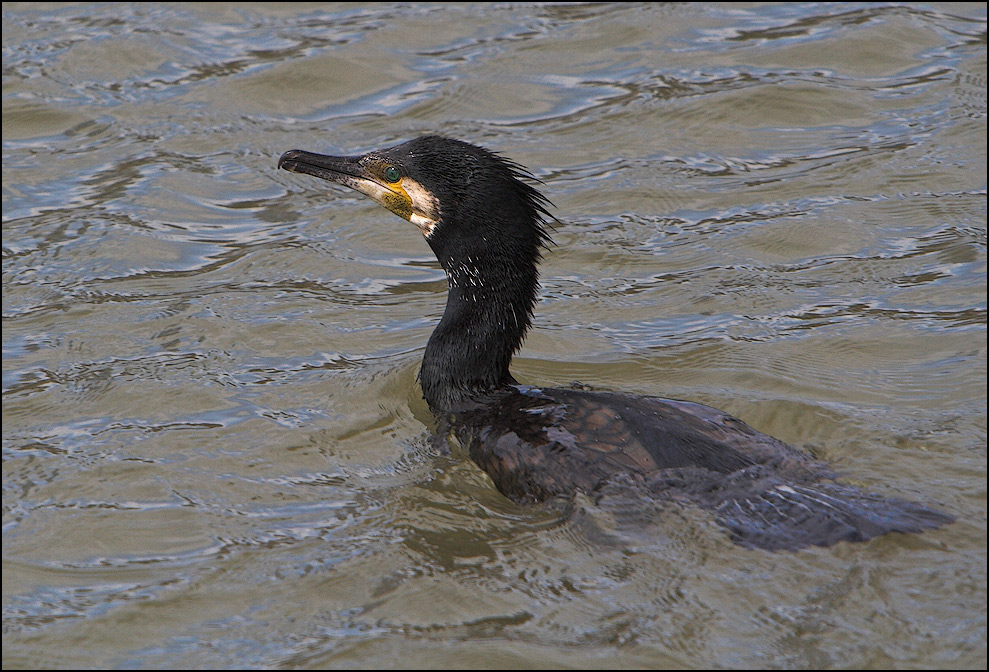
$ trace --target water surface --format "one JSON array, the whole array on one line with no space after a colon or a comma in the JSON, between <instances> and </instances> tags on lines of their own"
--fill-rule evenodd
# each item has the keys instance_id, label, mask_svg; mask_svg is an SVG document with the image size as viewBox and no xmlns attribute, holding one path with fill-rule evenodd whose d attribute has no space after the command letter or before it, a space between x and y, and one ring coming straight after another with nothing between
<instances>
[{"instance_id":1,"label":"water surface","mask_svg":"<svg viewBox=\"0 0 989 672\"><path fill-rule=\"evenodd\" d=\"M3 667L717 667L986 668L986 4L581 5L3 4ZM527 508L507 501L463 454L441 455L428 440L434 424L415 381L423 347L444 306L446 281L416 229L354 193L275 168L286 149L355 154L435 131L488 146L532 168L557 208L556 245L546 256L535 326L513 369L528 384L570 383L706 402L824 458L864 488L930 503L959 517L948 529L790 554L737 548L705 512L642 504L632 512L596 507L588 497Z\"/></svg>"}]
</instances>

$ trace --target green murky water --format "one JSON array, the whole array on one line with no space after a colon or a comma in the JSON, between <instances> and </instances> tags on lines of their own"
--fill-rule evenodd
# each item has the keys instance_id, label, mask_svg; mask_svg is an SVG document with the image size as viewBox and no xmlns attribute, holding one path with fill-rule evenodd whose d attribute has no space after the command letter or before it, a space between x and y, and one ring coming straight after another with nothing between
<instances>
[{"instance_id":1,"label":"green murky water","mask_svg":"<svg viewBox=\"0 0 989 672\"><path fill-rule=\"evenodd\" d=\"M985 668L986 657L986 4L583 5L3 4L3 667L882 667ZM462 455L439 456L426 441L433 422L414 381L423 346L444 305L445 281L416 229L357 195L275 168L287 148L354 154L436 131L486 145L533 169L560 217L533 330L513 369L523 382L595 386L705 402L820 456L869 489L936 504L959 521L933 533L779 555L738 548L703 511L659 511L646 530L621 530L613 515L580 497L568 505L516 506Z\"/></svg>"}]
</instances>

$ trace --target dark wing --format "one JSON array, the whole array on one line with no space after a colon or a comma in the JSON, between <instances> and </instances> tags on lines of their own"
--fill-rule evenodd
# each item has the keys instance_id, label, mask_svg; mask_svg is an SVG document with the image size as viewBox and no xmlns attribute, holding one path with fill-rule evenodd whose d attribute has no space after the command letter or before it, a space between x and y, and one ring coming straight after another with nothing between
<instances>
[{"instance_id":1,"label":"dark wing","mask_svg":"<svg viewBox=\"0 0 989 672\"><path fill-rule=\"evenodd\" d=\"M914 532L952 522L951 517L909 501L889 499L830 481L835 475L826 465L718 410L700 404L615 393L578 390L515 388L477 410L459 414L453 421L458 435L474 459L491 477L501 492L519 502L541 501L553 495L576 492L603 493L616 484L633 483L657 499L689 502L716 512L718 522L742 545L773 550L863 540L892 531Z\"/></svg>"}]
</instances>

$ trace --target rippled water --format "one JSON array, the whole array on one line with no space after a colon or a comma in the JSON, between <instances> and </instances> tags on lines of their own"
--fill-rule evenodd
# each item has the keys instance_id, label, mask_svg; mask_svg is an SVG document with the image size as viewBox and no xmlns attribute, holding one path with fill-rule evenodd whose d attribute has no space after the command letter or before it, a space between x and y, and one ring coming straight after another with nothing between
<instances>
[{"instance_id":1,"label":"rippled water","mask_svg":"<svg viewBox=\"0 0 989 672\"><path fill-rule=\"evenodd\" d=\"M3 667L525 667L973 667L986 665L986 5L787 4L779 5L246 5L121 3L52 5L3 4ZM523 382L591 385L710 403L826 459L862 486L934 504L959 520L936 532L778 555L734 547L708 515L692 510L606 511L584 499L525 508L507 501L464 455L439 455L427 441L433 422L414 380L423 346L444 305L445 281L416 229L358 195L275 168L287 148L354 154L435 131L483 144L534 169L557 208L556 246L546 258L536 324L513 370Z\"/></svg>"}]
</instances>

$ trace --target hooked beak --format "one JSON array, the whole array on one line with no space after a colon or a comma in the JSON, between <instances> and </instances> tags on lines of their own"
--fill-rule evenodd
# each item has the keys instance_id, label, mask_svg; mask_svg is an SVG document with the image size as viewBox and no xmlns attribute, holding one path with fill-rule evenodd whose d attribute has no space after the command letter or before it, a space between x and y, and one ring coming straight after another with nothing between
<instances>
[{"instance_id":1,"label":"hooked beak","mask_svg":"<svg viewBox=\"0 0 989 672\"><path fill-rule=\"evenodd\" d=\"M351 157L323 155L301 150L289 150L279 158L278 167L293 172L311 175L332 182L344 185L368 196L400 217L417 225L428 239L439 220L439 208L437 199L412 179L404 176L394 182L389 182L380 175L382 162L372 155Z\"/></svg>"},{"instance_id":2,"label":"hooked beak","mask_svg":"<svg viewBox=\"0 0 989 672\"><path fill-rule=\"evenodd\" d=\"M317 154L300 150L290 150L281 155L278 162L278 168L293 172L312 175L325 180L342 184L374 198L376 190L386 186L377 182L372 174L362 168L360 161L361 157L334 156Z\"/></svg>"}]
</instances>

